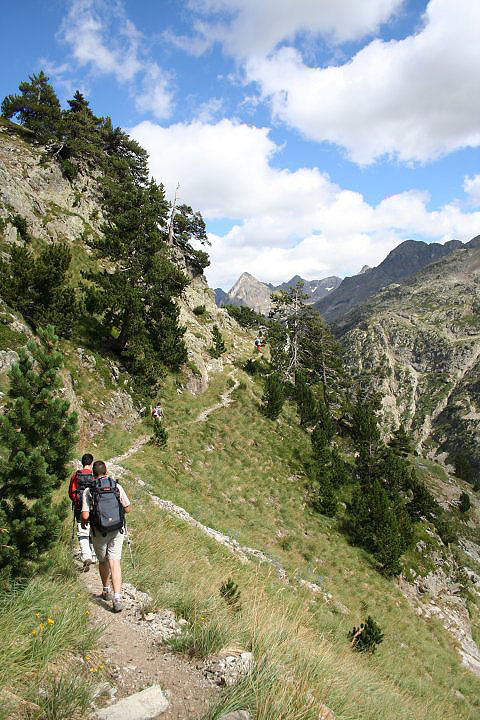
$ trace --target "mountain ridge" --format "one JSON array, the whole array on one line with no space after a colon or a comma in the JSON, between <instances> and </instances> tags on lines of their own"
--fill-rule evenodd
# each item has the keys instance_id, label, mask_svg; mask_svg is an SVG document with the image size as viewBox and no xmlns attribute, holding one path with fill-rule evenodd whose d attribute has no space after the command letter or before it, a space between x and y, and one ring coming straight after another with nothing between
<instances>
[{"instance_id":1,"label":"mountain ridge","mask_svg":"<svg viewBox=\"0 0 480 720\"><path fill-rule=\"evenodd\" d=\"M402 282L410 277L427 265L457 249L464 245L458 240L451 240L442 245L438 243L429 243L410 239L404 241L394 248L379 265L373 268L364 269L357 275L344 278L340 286L328 296L316 303L315 307L328 323L336 324L346 314L382 288L396 282Z\"/></svg>"},{"instance_id":2,"label":"mountain ridge","mask_svg":"<svg viewBox=\"0 0 480 720\"><path fill-rule=\"evenodd\" d=\"M341 278L334 276L309 281L302 278L298 275L294 275L291 279L276 286L270 283L260 281L248 272L243 272L228 292L220 288L214 289L216 302L218 306L229 304L238 305L244 305L264 315L268 314L271 304L271 294L287 291L301 281L304 286L303 291L308 297L307 304L311 304L335 289L341 282Z\"/></svg>"}]
</instances>

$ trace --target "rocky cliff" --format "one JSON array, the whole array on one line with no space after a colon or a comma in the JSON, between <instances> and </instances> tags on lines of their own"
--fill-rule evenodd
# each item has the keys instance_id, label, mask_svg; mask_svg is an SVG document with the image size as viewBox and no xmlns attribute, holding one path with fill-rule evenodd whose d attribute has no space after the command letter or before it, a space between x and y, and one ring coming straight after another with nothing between
<instances>
[{"instance_id":1,"label":"rocky cliff","mask_svg":"<svg viewBox=\"0 0 480 720\"><path fill-rule=\"evenodd\" d=\"M81 174L71 182L63 176L58 163L53 159L47 159L42 147L31 141L27 131L3 120L0 124L0 254L10 245L20 241L18 218L25 220L32 247L36 250L53 241L65 241L71 249L73 258L72 276L74 282L81 283L81 269L91 269L95 261L84 239L90 234L100 232L103 220L100 191L95 173ZM70 340L64 344L68 369L65 373L66 390L73 405L80 415L85 430L93 434L111 421L112 417L124 416L126 428L138 415L131 398L129 377L115 358L107 353L75 348ZM251 341L226 312L216 306L213 293L202 274L191 273L179 247L173 249L175 262L192 278L179 302L181 323L186 327L185 338L189 360L184 370L186 386L195 393L206 390L211 374L223 369L222 359L211 359L208 349L212 344L212 324L217 324L224 335L228 349L233 350L244 342L248 347ZM15 350L27 341L30 330L20 317L2 304L0 308L0 381L17 357ZM88 384L88 376L93 371L103 379L102 406L90 407L85 395L77 399L75 390L79 383ZM200 316L192 312L197 306L205 306L205 312Z\"/></svg>"},{"instance_id":2,"label":"rocky cliff","mask_svg":"<svg viewBox=\"0 0 480 720\"><path fill-rule=\"evenodd\" d=\"M374 383L384 394L384 413L388 426L392 429L403 423L412 431L419 446L430 454L452 459L460 447L466 450L476 468L480 471L480 452L478 446L478 432L480 428L480 386L478 379L480 363L480 249L478 238L426 268L402 285L393 284L376 294L361 307L344 317L341 326L347 361L353 374L365 378L365 382Z\"/></svg>"}]
</instances>

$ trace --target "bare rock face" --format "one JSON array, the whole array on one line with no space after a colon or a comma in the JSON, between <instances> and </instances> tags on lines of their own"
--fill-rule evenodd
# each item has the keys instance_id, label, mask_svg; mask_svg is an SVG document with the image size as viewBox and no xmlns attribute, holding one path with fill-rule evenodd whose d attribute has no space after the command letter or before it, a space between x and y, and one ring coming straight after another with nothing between
<instances>
[{"instance_id":1,"label":"bare rock face","mask_svg":"<svg viewBox=\"0 0 480 720\"><path fill-rule=\"evenodd\" d=\"M249 273L244 272L231 289L228 294L229 302L232 304L247 306L261 314L268 314L271 304L271 300L272 290L265 284L259 281Z\"/></svg>"}]
</instances>

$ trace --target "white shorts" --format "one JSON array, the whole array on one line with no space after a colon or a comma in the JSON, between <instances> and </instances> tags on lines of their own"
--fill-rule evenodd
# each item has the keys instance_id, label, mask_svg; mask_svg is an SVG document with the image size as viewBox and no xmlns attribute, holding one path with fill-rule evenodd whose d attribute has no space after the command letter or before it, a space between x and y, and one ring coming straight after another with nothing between
<instances>
[{"instance_id":1,"label":"white shorts","mask_svg":"<svg viewBox=\"0 0 480 720\"><path fill-rule=\"evenodd\" d=\"M108 533L104 536L101 532L95 529L95 535L92 534L91 538L98 561L101 562L109 558L121 560L123 542L125 533L118 530Z\"/></svg>"}]
</instances>

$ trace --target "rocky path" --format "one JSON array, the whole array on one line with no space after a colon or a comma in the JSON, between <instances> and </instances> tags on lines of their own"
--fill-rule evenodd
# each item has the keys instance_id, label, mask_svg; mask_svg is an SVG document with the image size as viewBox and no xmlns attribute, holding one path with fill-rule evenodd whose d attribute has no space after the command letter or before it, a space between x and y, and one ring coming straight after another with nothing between
<instances>
[{"instance_id":1,"label":"rocky path","mask_svg":"<svg viewBox=\"0 0 480 720\"><path fill-rule=\"evenodd\" d=\"M81 575L91 598L90 615L93 626L103 630L95 655L85 659L88 666L95 669L101 665L105 667L99 671L99 691L103 689L103 702L99 701L99 705L107 704L113 711L115 703L148 687L159 685L168 702L168 708L156 717L165 720L196 720L204 715L211 701L218 692L207 678L201 666L188 658L171 652L163 643L171 635L182 632L182 626L177 623L173 614L168 611L146 612L141 609L149 600L148 596L139 592L131 585L124 585L125 610L113 615L110 605L101 599L102 585L94 564L89 572Z\"/></svg>"},{"instance_id":2,"label":"rocky path","mask_svg":"<svg viewBox=\"0 0 480 720\"><path fill-rule=\"evenodd\" d=\"M218 410L229 406L232 401L231 396L234 391L239 387L240 383L238 379L235 375L235 371L233 369L229 374L229 378L233 380L233 385L224 392L220 397L220 401L212 406L200 412L199 414L193 422L206 422L210 414Z\"/></svg>"},{"instance_id":3,"label":"rocky path","mask_svg":"<svg viewBox=\"0 0 480 720\"><path fill-rule=\"evenodd\" d=\"M177 620L171 611L152 609L150 597L128 584L123 586L125 609L116 615L111 610L111 604L101 600L102 585L96 565L92 565L90 571L81 575L90 597L90 617L93 626L103 630L94 657L86 656L85 661L95 672L100 667L97 703L99 707L96 717L107 718L130 717L131 709L124 710L124 717L117 703L127 698L134 701L138 693L145 689L158 687L158 693L165 696L168 706L155 717L167 720L195 720L202 717L218 692L218 684L228 683L228 678L220 677L224 662L216 657L211 668L208 663L200 663L170 651L165 643L171 636L182 633L184 622ZM139 451L150 439L149 434L138 438L127 451L107 461L108 467L112 474L121 477L126 471L120 464ZM234 384L222 394L219 402L201 412L192 422L205 422L211 413L230 404L233 391L240 385L233 371L229 374ZM232 659L233 665L229 669L230 674L239 672L237 665L246 661L240 657Z\"/></svg>"}]
</instances>

